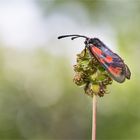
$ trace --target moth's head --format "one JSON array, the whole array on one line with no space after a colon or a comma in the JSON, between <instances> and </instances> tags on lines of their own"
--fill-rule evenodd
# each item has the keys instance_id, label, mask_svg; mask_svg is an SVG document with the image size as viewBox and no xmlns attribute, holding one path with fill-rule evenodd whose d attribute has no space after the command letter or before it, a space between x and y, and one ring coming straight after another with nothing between
<instances>
[{"instance_id":1,"label":"moth's head","mask_svg":"<svg viewBox=\"0 0 140 140\"><path fill-rule=\"evenodd\" d=\"M85 38L85 42L84 43L87 48L94 45L94 46L99 47L101 46L102 42L97 38L91 38L81 35L74 34L72 35L63 35L58 37L58 39L61 39L67 37L71 37L71 40L73 40L80 37Z\"/></svg>"},{"instance_id":2,"label":"moth's head","mask_svg":"<svg viewBox=\"0 0 140 140\"><path fill-rule=\"evenodd\" d=\"M99 46L99 45L101 41L97 38L87 38L84 43L85 43L86 47L90 47L92 45Z\"/></svg>"}]
</instances>

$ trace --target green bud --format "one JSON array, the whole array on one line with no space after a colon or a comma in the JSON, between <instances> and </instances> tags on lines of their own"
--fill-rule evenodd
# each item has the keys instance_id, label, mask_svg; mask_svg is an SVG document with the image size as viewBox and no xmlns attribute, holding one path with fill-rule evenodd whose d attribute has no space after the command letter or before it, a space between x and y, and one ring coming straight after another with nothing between
<instances>
[{"instance_id":1,"label":"green bud","mask_svg":"<svg viewBox=\"0 0 140 140\"><path fill-rule=\"evenodd\" d=\"M93 93L98 94L100 91L100 85L96 84L92 85L90 86L92 87L90 87L93 92Z\"/></svg>"}]
</instances>

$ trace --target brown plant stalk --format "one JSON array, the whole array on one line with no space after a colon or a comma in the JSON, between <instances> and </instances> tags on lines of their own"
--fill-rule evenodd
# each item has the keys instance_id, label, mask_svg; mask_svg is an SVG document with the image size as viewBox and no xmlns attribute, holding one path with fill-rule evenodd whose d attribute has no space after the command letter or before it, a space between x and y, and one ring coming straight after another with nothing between
<instances>
[{"instance_id":1,"label":"brown plant stalk","mask_svg":"<svg viewBox=\"0 0 140 140\"><path fill-rule=\"evenodd\" d=\"M97 106L97 97L95 94L93 97L92 106L93 104L92 109L92 140L96 140L96 120Z\"/></svg>"}]
</instances>

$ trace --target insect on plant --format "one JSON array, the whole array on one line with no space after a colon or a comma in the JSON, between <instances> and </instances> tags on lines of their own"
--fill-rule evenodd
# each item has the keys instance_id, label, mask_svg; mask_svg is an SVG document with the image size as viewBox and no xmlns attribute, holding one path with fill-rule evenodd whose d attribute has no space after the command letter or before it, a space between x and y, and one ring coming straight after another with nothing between
<instances>
[{"instance_id":1,"label":"insect on plant","mask_svg":"<svg viewBox=\"0 0 140 140\"><path fill-rule=\"evenodd\" d=\"M130 79L131 74L130 70L126 64L124 62L122 58L107 47L102 41L97 38L91 38L81 35L74 34L72 35L63 35L58 37L58 39L66 38L67 37L71 37L71 40L73 40L80 37L85 38L85 52L87 48L88 49L90 53L91 57L93 57L97 59L97 60L103 68L107 71L111 78L120 83L122 83L126 80L124 79Z\"/></svg>"},{"instance_id":2,"label":"insect on plant","mask_svg":"<svg viewBox=\"0 0 140 140\"><path fill-rule=\"evenodd\" d=\"M77 54L77 63L74 67L75 75L73 80L77 86L84 86L85 93L90 96L93 97L93 104L92 123L92 140L96 140L96 122L97 102L97 95L101 97L103 97L105 93L109 93L107 91L107 86L111 84L112 84L113 80L117 81L119 83L123 83L126 79L130 79L131 75L130 69L128 67L124 62L122 58L107 47L102 41L97 38L91 38L81 35L74 34L72 35L63 35L58 37L58 39L66 38L67 37L71 37L71 40L73 40L80 37L85 38L85 49L79 54Z\"/></svg>"}]
</instances>

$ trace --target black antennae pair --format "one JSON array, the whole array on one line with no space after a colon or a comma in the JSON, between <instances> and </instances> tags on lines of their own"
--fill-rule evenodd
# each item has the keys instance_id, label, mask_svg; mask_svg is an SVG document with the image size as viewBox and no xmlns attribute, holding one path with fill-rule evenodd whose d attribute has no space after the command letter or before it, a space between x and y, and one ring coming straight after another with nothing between
<instances>
[{"instance_id":1,"label":"black antennae pair","mask_svg":"<svg viewBox=\"0 0 140 140\"><path fill-rule=\"evenodd\" d=\"M81 35L74 34L72 35L67 35L59 36L58 39L61 39L67 37L71 37L71 40L73 40L77 38L82 37L88 39L88 37Z\"/></svg>"}]
</instances>

